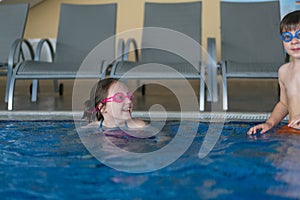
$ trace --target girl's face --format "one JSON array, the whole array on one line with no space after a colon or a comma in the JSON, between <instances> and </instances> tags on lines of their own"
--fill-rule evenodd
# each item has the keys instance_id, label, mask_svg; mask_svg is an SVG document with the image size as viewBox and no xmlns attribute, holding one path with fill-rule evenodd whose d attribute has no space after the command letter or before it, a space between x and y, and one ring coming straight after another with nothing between
<instances>
[{"instance_id":1,"label":"girl's face","mask_svg":"<svg viewBox=\"0 0 300 200\"><path fill-rule=\"evenodd\" d=\"M132 99L133 97L127 86L121 82L114 82L110 87L108 91L108 95L106 99L105 107L101 110L106 124L110 126L118 126L122 125L127 121L131 119L132 108L133 106Z\"/></svg>"},{"instance_id":2,"label":"girl's face","mask_svg":"<svg viewBox=\"0 0 300 200\"><path fill-rule=\"evenodd\" d=\"M300 59L300 39L297 38L299 37L295 35L300 33L296 31L298 30L293 30L291 31L287 31L292 35L292 39L291 40L287 42L283 41L283 45L286 51L292 58L296 59Z\"/></svg>"}]
</instances>

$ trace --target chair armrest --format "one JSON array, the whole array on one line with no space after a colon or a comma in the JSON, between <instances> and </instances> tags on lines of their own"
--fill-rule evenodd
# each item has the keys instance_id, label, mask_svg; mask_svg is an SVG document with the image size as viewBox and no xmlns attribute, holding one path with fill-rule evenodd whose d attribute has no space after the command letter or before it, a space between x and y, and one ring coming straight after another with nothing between
<instances>
[{"instance_id":1,"label":"chair armrest","mask_svg":"<svg viewBox=\"0 0 300 200\"><path fill-rule=\"evenodd\" d=\"M216 39L214 38L208 38L207 41L207 52L210 57L212 60L212 61L216 63Z\"/></svg>"},{"instance_id":2,"label":"chair armrest","mask_svg":"<svg viewBox=\"0 0 300 200\"><path fill-rule=\"evenodd\" d=\"M115 60L119 61L122 61L124 56L124 48L125 44L124 39L120 38L118 41L117 54L117 59Z\"/></svg>"},{"instance_id":3,"label":"chair armrest","mask_svg":"<svg viewBox=\"0 0 300 200\"><path fill-rule=\"evenodd\" d=\"M119 38L118 47L118 53L117 62L113 62L112 65L112 67L110 72L110 76L113 77L114 77L117 67L118 64L123 61L128 61L128 55L130 51L130 45L132 44L134 48L135 57L135 61L139 61L139 55L137 47L137 43L136 42L133 38L129 38L126 42L126 43L124 47L124 40L120 39ZM123 50L122 52L121 54L121 50Z\"/></svg>"},{"instance_id":4,"label":"chair armrest","mask_svg":"<svg viewBox=\"0 0 300 200\"><path fill-rule=\"evenodd\" d=\"M51 61L55 60L54 59L54 49L50 40L48 39L41 39L38 43L36 49L36 53L34 59L35 61L39 61L41 58L42 50L45 44L46 45L47 45L50 51Z\"/></svg>"},{"instance_id":5,"label":"chair armrest","mask_svg":"<svg viewBox=\"0 0 300 200\"><path fill-rule=\"evenodd\" d=\"M30 56L30 59L33 60L34 58L34 52L33 48L31 44L28 40L20 38L21 39L16 39L13 43L10 50L8 58L8 69L11 70L13 69L15 63L19 62L20 54L22 53L23 49L23 47L26 47L29 52ZM18 60L15 60L15 59L17 55ZM19 53L18 54L18 55L15 54Z\"/></svg>"},{"instance_id":6,"label":"chair armrest","mask_svg":"<svg viewBox=\"0 0 300 200\"><path fill-rule=\"evenodd\" d=\"M124 61L128 61L128 55L130 51L130 45L132 44L134 48L135 61L139 61L139 57L138 48L137 44L134 38L129 38L126 42L123 55L124 55L123 58Z\"/></svg>"},{"instance_id":7,"label":"chair armrest","mask_svg":"<svg viewBox=\"0 0 300 200\"><path fill-rule=\"evenodd\" d=\"M207 38L207 51L206 58L204 58L205 64L203 65L201 65L201 70L203 70L202 68L204 67L204 71L205 70L209 70L213 68L218 68L218 65L216 61L216 39L214 38Z\"/></svg>"},{"instance_id":8,"label":"chair armrest","mask_svg":"<svg viewBox=\"0 0 300 200\"><path fill-rule=\"evenodd\" d=\"M218 76L217 78L218 72L218 67L216 59L216 39L214 38L207 38L207 49L208 57L206 61L207 73L207 85L209 90L210 96L207 96L207 100L215 102L219 101L218 100L218 85L217 87L218 81Z\"/></svg>"},{"instance_id":9,"label":"chair armrest","mask_svg":"<svg viewBox=\"0 0 300 200\"><path fill-rule=\"evenodd\" d=\"M216 60L216 39L214 38L207 38L207 46L206 50L207 50L205 55L205 58L202 57L202 59L205 59L201 62L204 63L200 65L201 69L199 70L208 70L214 67L218 68L219 67ZM205 52L204 50L203 50L202 51L204 54ZM203 68L205 69L202 69Z\"/></svg>"},{"instance_id":10,"label":"chair armrest","mask_svg":"<svg viewBox=\"0 0 300 200\"><path fill-rule=\"evenodd\" d=\"M109 67L110 67L109 63L105 60L103 60L101 65L101 69L100 73L101 75L100 79L105 79L106 75L107 72ZM114 63L110 64L113 65L113 64Z\"/></svg>"}]
</instances>

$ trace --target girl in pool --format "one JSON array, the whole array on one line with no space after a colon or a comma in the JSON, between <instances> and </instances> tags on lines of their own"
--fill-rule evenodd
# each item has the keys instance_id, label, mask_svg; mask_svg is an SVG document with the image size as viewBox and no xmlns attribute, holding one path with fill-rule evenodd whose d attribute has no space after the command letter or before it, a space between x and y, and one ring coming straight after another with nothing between
<instances>
[{"instance_id":1,"label":"girl in pool","mask_svg":"<svg viewBox=\"0 0 300 200\"><path fill-rule=\"evenodd\" d=\"M85 109L83 117L88 119L90 122L96 118L100 123L99 125L100 129L109 129L118 127L121 128L123 127L128 128L143 128L146 124L145 122L139 119L134 119L131 117L133 104L132 102L133 98L133 93L129 91L128 87L123 83L117 79L108 78L99 81L92 89L90 93L90 100L85 101Z\"/></svg>"}]
</instances>

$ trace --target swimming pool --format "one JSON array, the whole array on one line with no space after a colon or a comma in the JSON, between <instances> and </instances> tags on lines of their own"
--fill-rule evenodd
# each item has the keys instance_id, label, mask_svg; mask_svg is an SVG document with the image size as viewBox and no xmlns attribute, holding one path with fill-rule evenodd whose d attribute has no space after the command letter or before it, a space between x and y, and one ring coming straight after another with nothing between
<instances>
[{"instance_id":1,"label":"swimming pool","mask_svg":"<svg viewBox=\"0 0 300 200\"><path fill-rule=\"evenodd\" d=\"M248 128L258 122L226 122L221 135L211 152L201 160L198 156L199 149L204 139L209 124L201 121L198 125L198 130L191 145L185 153L173 163L156 171L145 173L129 173L116 170L105 165L93 157L83 144L77 133L74 122L70 120L36 120L32 121L4 120L0 122L0 152L1 156L0 165L0 193L1 199L30 199L34 198L41 199L131 199L207 199L211 198L226 199L249 198L270 199L293 199L300 198L299 182L300 178L300 136L291 134L278 134L271 132L267 134L250 137L246 134ZM123 137L111 137L119 147L132 151L141 153L158 149L170 143L179 125L179 121L168 121L163 130L163 134L153 137L142 139ZM184 130L188 133L187 125Z\"/></svg>"}]
</instances>

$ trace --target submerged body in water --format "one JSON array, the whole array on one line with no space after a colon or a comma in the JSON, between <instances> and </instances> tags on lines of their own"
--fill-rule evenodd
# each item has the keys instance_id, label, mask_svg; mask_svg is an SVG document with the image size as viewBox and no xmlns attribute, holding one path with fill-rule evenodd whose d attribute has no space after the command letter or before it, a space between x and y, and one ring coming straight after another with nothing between
<instances>
[{"instance_id":1,"label":"submerged body in water","mask_svg":"<svg viewBox=\"0 0 300 200\"><path fill-rule=\"evenodd\" d=\"M300 164L299 156L300 152L300 136L296 134L276 134L276 129L266 134L251 137L246 134L247 130L257 123L249 122L233 122L225 123L220 138L210 153L201 160L198 156L199 149L204 139L209 123L198 123L196 136L192 136L189 122L182 122L185 135L181 137L182 141L190 137L194 138L193 142L187 150L174 162L156 171L145 173L131 173L119 171L107 166L97 159L87 150L77 132L75 124L71 121L0 121L0 150L1 156L0 165L1 183L0 194L2 199L38 198L43 199L67 199L71 198L86 199L156 199L210 199L233 199L246 198L269 199L295 199L300 198L299 185L300 174L299 170ZM144 139L128 137L127 138L106 136L107 141L115 142L124 151L141 154L157 150L170 144L175 137L180 125L179 121L167 121L161 132L154 137ZM121 154L107 154L106 160L110 160L117 165L122 165L124 160L120 159ZM140 159L128 159L133 167L138 164L148 166L153 163L144 163L141 156ZM101 136L98 125L98 133L94 132L86 133L86 139L95 140ZM99 143L94 142L96 149L114 152L116 149L106 149ZM167 155L162 153L154 159L163 160ZM179 149L175 149L171 154L176 154Z\"/></svg>"}]
</instances>

